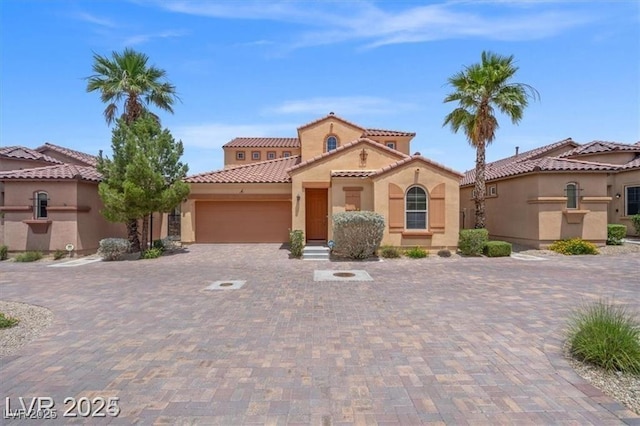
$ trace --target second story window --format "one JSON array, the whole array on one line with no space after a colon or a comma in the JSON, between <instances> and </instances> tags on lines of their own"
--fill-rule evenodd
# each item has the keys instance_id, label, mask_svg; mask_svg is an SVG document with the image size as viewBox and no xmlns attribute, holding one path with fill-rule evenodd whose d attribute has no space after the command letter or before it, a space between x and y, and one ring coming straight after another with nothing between
<instances>
[{"instance_id":1,"label":"second story window","mask_svg":"<svg viewBox=\"0 0 640 426\"><path fill-rule=\"evenodd\" d=\"M566 205L567 209L578 209L578 185L572 182L567 184L565 190L567 199L567 203Z\"/></svg>"},{"instance_id":2,"label":"second story window","mask_svg":"<svg viewBox=\"0 0 640 426\"><path fill-rule=\"evenodd\" d=\"M327 152L336 149L338 145L338 141L336 137L334 136L328 136L326 140L326 150Z\"/></svg>"},{"instance_id":3,"label":"second story window","mask_svg":"<svg viewBox=\"0 0 640 426\"><path fill-rule=\"evenodd\" d=\"M48 198L48 194L45 192L36 192L34 198L34 215L35 219L45 219L48 217L47 212Z\"/></svg>"}]
</instances>

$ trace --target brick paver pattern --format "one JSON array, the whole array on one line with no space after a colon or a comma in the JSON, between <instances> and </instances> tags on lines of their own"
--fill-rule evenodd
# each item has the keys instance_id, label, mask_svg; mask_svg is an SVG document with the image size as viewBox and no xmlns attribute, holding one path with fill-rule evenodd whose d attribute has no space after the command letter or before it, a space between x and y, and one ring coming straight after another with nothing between
<instances>
[{"instance_id":1,"label":"brick paver pattern","mask_svg":"<svg viewBox=\"0 0 640 426\"><path fill-rule=\"evenodd\" d=\"M44 306L54 312L54 325L16 354L0 360L2 411L7 398L53 396L61 416L64 397L119 397L121 410L119 417L83 419L86 424L312 424L316 425L433 424L639 424L640 418L594 388L574 373L562 356L563 329L572 310L582 303L607 298L636 309L640 308L640 259L637 255L554 257L538 262L501 258L439 258L386 260L382 262L321 262L290 260L286 249L268 245L193 245L184 252L151 260L94 263L74 268L49 268L42 262L31 264L0 262L0 299ZM366 270L374 279L368 282L313 282L314 269ZM203 289L216 280L247 280L241 290L209 291Z\"/></svg>"}]
</instances>

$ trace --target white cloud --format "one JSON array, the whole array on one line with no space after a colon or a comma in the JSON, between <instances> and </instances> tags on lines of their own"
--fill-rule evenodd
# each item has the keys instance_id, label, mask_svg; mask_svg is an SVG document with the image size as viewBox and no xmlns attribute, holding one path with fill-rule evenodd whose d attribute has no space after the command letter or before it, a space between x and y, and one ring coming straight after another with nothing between
<instances>
[{"instance_id":1,"label":"white cloud","mask_svg":"<svg viewBox=\"0 0 640 426\"><path fill-rule=\"evenodd\" d=\"M172 132L175 138L181 140L185 146L189 146L212 149L218 149L226 143L237 137L268 137L272 136L289 137L295 137L296 135L292 133L299 125L288 123L252 124L201 123L197 124L172 127Z\"/></svg>"},{"instance_id":2,"label":"white cloud","mask_svg":"<svg viewBox=\"0 0 640 426\"><path fill-rule=\"evenodd\" d=\"M101 17L85 12L78 12L73 15L73 17L79 20L93 24L103 27L110 28L115 28L118 26L114 22L106 18Z\"/></svg>"},{"instance_id":3,"label":"white cloud","mask_svg":"<svg viewBox=\"0 0 640 426\"><path fill-rule=\"evenodd\" d=\"M342 116L360 114L364 113L369 114L384 114L413 109L417 106L409 103L402 103L379 97L365 96L345 96L343 97L318 97L307 99L285 101L280 105L266 109L265 113L284 114L297 114L318 115L322 116L332 112Z\"/></svg>"},{"instance_id":4,"label":"white cloud","mask_svg":"<svg viewBox=\"0 0 640 426\"><path fill-rule=\"evenodd\" d=\"M164 31L156 33L140 34L129 36L125 38L122 44L126 46L131 46L145 43L155 39L177 38L186 35L185 31L166 30L168 31Z\"/></svg>"}]
</instances>

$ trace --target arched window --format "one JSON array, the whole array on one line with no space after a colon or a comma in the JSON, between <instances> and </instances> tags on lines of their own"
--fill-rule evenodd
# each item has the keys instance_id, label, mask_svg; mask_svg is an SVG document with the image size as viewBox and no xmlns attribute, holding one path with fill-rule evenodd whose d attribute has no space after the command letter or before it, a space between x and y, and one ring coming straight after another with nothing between
<instances>
[{"instance_id":1,"label":"arched window","mask_svg":"<svg viewBox=\"0 0 640 426\"><path fill-rule=\"evenodd\" d=\"M428 202L426 190L418 186L413 186L407 191L406 196L405 208L406 220L405 225L406 229L427 229L427 218Z\"/></svg>"},{"instance_id":2,"label":"arched window","mask_svg":"<svg viewBox=\"0 0 640 426\"><path fill-rule=\"evenodd\" d=\"M326 139L326 150L327 152L336 149L338 145L338 141L336 137L334 136L328 136Z\"/></svg>"},{"instance_id":3,"label":"arched window","mask_svg":"<svg viewBox=\"0 0 640 426\"><path fill-rule=\"evenodd\" d=\"M47 214L48 194L45 192L39 191L34 194L34 215L36 219L40 219L47 218Z\"/></svg>"},{"instance_id":4,"label":"arched window","mask_svg":"<svg viewBox=\"0 0 640 426\"><path fill-rule=\"evenodd\" d=\"M567 203L566 205L567 209L578 209L578 187L577 183L570 182L566 185L565 190L567 199Z\"/></svg>"}]
</instances>

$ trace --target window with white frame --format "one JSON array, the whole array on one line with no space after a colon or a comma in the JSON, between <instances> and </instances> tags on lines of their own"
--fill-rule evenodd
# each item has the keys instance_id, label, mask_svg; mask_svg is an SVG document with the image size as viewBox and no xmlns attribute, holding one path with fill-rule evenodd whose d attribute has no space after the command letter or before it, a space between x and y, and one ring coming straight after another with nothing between
<instances>
[{"instance_id":1,"label":"window with white frame","mask_svg":"<svg viewBox=\"0 0 640 426\"><path fill-rule=\"evenodd\" d=\"M291 156L291 152L289 151L284 151L282 155L283 158L287 158Z\"/></svg>"},{"instance_id":2,"label":"window with white frame","mask_svg":"<svg viewBox=\"0 0 640 426\"><path fill-rule=\"evenodd\" d=\"M427 230L427 213L428 205L427 194L425 190L418 186L413 186L407 191L406 196L405 208L406 220L405 225L406 229L420 229Z\"/></svg>"},{"instance_id":3,"label":"window with white frame","mask_svg":"<svg viewBox=\"0 0 640 426\"><path fill-rule=\"evenodd\" d=\"M632 216L636 214L640 214L640 186L625 186L625 216Z\"/></svg>"},{"instance_id":4,"label":"window with white frame","mask_svg":"<svg viewBox=\"0 0 640 426\"><path fill-rule=\"evenodd\" d=\"M35 219L45 219L49 216L47 216L48 194L42 191L34 193L34 215Z\"/></svg>"},{"instance_id":5,"label":"window with white frame","mask_svg":"<svg viewBox=\"0 0 640 426\"><path fill-rule=\"evenodd\" d=\"M336 149L338 145L338 140L336 136L328 136L326 139L326 150L327 152Z\"/></svg>"},{"instance_id":6,"label":"window with white frame","mask_svg":"<svg viewBox=\"0 0 640 426\"><path fill-rule=\"evenodd\" d=\"M567 199L567 203L566 205L567 209L578 209L578 193L579 191L578 184L574 182L570 183L566 184L565 190Z\"/></svg>"},{"instance_id":7,"label":"window with white frame","mask_svg":"<svg viewBox=\"0 0 640 426\"><path fill-rule=\"evenodd\" d=\"M276 158L276 152L274 151L268 151L267 154L267 158L268 160L272 160Z\"/></svg>"},{"instance_id":8,"label":"window with white frame","mask_svg":"<svg viewBox=\"0 0 640 426\"><path fill-rule=\"evenodd\" d=\"M259 160L261 159L261 155L260 151L253 151L252 154L252 160Z\"/></svg>"},{"instance_id":9,"label":"window with white frame","mask_svg":"<svg viewBox=\"0 0 640 426\"><path fill-rule=\"evenodd\" d=\"M236 159L239 160L245 160L245 152L243 151L237 151L236 154Z\"/></svg>"}]
</instances>

